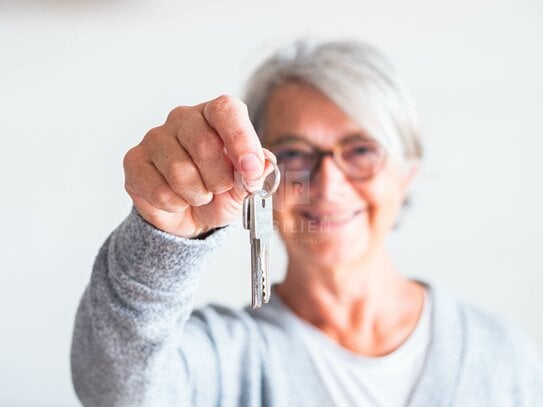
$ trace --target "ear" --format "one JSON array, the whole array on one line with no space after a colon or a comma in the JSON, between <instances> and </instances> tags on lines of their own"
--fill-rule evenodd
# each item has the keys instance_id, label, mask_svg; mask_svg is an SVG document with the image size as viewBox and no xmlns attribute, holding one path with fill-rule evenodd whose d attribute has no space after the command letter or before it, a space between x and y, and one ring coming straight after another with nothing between
<instances>
[{"instance_id":1,"label":"ear","mask_svg":"<svg viewBox=\"0 0 543 407\"><path fill-rule=\"evenodd\" d=\"M405 196L407 194L417 175L420 167L419 161L415 159L408 159L404 166L403 171L401 175L400 184Z\"/></svg>"}]
</instances>

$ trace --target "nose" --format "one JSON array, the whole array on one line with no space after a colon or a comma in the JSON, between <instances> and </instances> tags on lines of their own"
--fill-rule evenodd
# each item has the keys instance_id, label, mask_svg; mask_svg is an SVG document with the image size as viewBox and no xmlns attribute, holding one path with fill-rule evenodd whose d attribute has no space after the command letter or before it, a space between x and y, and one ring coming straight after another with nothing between
<instances>
[{"instance_id":1,"label":"nose","mask_svg":"<svg viewBox=\"0 0 543 407\"><path fill-rule=\"evenodd\" d=\"M332 156L323 156L320 164L311 176L311 197L330 201L334 201L343 195L346 188L348 189L349 181L339 166L337 165Z\"/></svg>"}]
</instances>

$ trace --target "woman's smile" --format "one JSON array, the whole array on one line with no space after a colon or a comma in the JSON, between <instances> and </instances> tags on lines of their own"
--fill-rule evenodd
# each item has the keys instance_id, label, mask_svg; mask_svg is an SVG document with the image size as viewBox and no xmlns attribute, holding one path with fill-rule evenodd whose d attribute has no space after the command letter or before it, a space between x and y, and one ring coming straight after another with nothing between
<instances>
[{"instance_id":1,"label":"woman's smile","mask_svg":"<svg viewBox=\"0 0 543 407\"><path fill-rule=\"evenodd\" d=\"M339 228L348 224L355 220L359 215L366 211L364 208L353 210L340 209L330 210L320 210L312 208L313 209L302 209L297 212L300 216L315 226L320 231L326 231L326 230Z\"/></svg>"}]
</instances>

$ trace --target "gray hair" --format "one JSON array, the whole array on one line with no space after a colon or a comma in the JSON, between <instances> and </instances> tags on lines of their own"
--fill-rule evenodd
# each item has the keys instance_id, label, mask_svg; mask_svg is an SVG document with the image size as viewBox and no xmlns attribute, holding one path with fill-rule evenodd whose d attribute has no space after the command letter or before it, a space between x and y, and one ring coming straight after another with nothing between
<instances>
[{"instance_id":1,"label":"gray hair","mask_svg":"<svg viewBox=\"0 0 543 407\"><path fill-rule=\"evenodd\" d=\"M343 41L318 43L305 40L299 40L279 50L268 58L256 69L247 82L244 99L248 107L250 117L255 128L259 134L264 134L264 117L267 101L273 90L280 85L289 82L300 82L312 86L328 97L341 109L354 120L373 138L382 145L392 157L401 162L410 159L421 159L423 151L419 131L416 111L412 98L401 82L387 58L371 46L357 41Z\"/></svg>"}]
</instances>

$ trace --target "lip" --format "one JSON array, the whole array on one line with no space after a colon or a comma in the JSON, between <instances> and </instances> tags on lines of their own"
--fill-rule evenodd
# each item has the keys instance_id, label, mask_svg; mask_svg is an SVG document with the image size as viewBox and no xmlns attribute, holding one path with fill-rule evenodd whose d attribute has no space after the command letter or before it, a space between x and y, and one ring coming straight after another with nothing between
<instances>
[{"instance_id":1,"label":"lip","mask_svg":"<svg viewBox=\"0 0 543 407\"><path fill-rule=\"evenodd\" d=\"M309 221L313 222L317 225L332 228L346 225L352 221L367 210L366 207L354 210L300 210L298 215Z\"/></svg>"}]
</instances>

